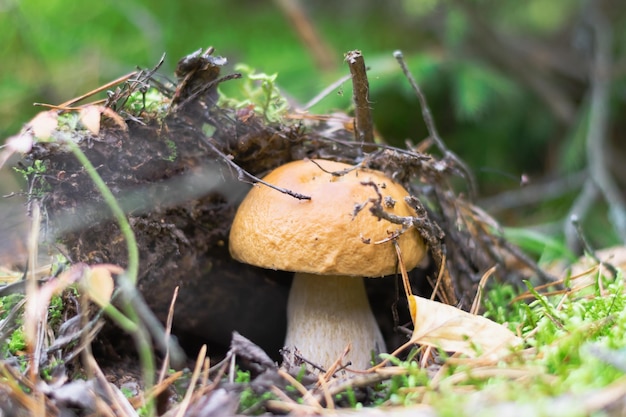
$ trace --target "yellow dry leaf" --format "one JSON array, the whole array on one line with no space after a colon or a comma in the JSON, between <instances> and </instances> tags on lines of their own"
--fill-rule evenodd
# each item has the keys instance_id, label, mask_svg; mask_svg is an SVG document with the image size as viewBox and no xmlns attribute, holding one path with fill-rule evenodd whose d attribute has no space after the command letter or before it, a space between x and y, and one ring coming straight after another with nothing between
<instances>
[{"instance_id":1,"label":"yellow dry leaf","mask_svg":"<svg viewBox=\"0 0 626 417\"><path fill-rule=\"evenodd\" d=\"M100 307L104 307L110 303L115 286L112 274L120 274L124 271L122 268L114 265L106 264L92 266L89 271L84 277L83 284L85 290L89 298Z\"/></svg>"},{"instance_id":2,"label":"yellow dry leaf","mask_svg":"<svg viewBox=\"0 0 626 417\"><path fill-rule=\"evenodd\" d=\"M31 129L36 139L46 140L49 139L53 131L57 128L58 124L58 116L57 112L53 110L48 111L40 112L29 122L27 126Z\"/></svg>"},{"instance_id":3,"label":"yellow dry leaf","mask_svg":"<svg viewBox=\"0 0 626 417\"><path fill-rule=\"evenodd\" d=\"M410 342L440 348L445 351L462 353L470 357L478 357L490 359L496 359L510 353L510 348L521 344L522 340L516 336L507 328L484 317L471 314L449 305L444 304L417 296L411 295L409 301L410 310L414 325L414 330Z\"/></svg>"},{"instance_id":4,"label":"yellow dry leaf","mask_svg":"<svg viewBox=\"0 0 626 417\"><path fill-rule=\"evenodd\" d=\"M101 113L100 106L89 105L80 109L80 121L85 128L95 135L98 135L100 130L100 125Z\"/></svg>"}]
</instances>

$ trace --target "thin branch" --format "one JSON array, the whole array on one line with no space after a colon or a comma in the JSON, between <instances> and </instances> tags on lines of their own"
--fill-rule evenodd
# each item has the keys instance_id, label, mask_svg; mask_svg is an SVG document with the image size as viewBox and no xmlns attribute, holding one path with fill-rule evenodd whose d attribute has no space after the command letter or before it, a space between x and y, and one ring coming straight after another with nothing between
<instances>
[{"instance_id":1,"label":"thin branch","mask_svg":"<svg viewBox=\"0 0 626 417\"><path fill-rule=\"evenodd\" d=\"M598 265L603 264L611 273L614 279L618 274L616 267L611 264L600 259L593 248L585 235L581 224L580 223L579 219L575 214L571 218L571 222L572 226L575 230L584 249L584 253L591 257Z\"/></svg>"},{"instance_id":2,"label":"thin branch","mask_svg":"<svg viewBox=\"0 0 626 417\"><path fill-rule=\"evenodd\" d=\"M570 125L574 122L575 112L574 105L559 85L557 78L552 74L556 71L550 71L553 67L543 62L539 62L526 51L532 50L537 55L537 50L530 47L525 49L519 46L521 42L529 42L522 37L512 37L495 29L485 20L484 15L479 9L469 6L469 2L457 0L453 4L465 12L465 16L469 19L469 38L467 43L471 49L475 48L477 52L500 67L506 72L514 76L545 103L556 118L565 125ZM578 69L586 67L586 63L578 59L577 63ZM552 55L557 54L553 50ZM525 65L520 65L521 61Z\"/></svg>"},{"instance_id":3,"label":"thin branch","mask_svg":"<svg viewBox=\"0 0 626 417\"><path fill-rule=\"evenodd\" d=\"M351 167L338 171L331 171L327 170L320 165L317 161L313 159L309 159L309 161L313 163L315 165L322 171L334 177L339 177L347 174L353 171L358 169L362 167L362 162L359 163Z\"/></svg>"},{"instance_id":4,"label":"thin branch","mask_svg":"<svg viewBox=\"0 0 626 417\"><path fill-rule=\"evenodd\" d=\"M446 265L446 248L444 242L445 234L438 224L430 219L427 211L419 199L413 196L405 197L405 201L410 207L414 209L416 216L399 216L385 211L383 207L383 198L380 192L377 184L371 181L361 181L362 185L372 187L377 194L377 198L371 198L363 204L355 206L354 216L368 204L371 204L369 211L375 216L379 218L395 224L402 225L401 229L396 231L387 238L373 244L378 244L397 239L400 235L404 233L412 227L415 228L428 247L438 268L443 272L442 279L442 299L452 305L456 305L458 301L450 275Z\"/></svg>"},{"instance_id":5,"label":"thin branch","mask_svg":"<svg viewBox=\"0 0 626 417\"><path fill-rule=\"evenodd\" d=\"M311 196L304 195L266 182L259 178L251 174L242 168L233 161L232 158L222 152L207 138L204 141L220 158L230 166L237 171L238 179L241 181L251 182L253 184L260 183L275 190L301 200L310 200Z\"/></svg>"},{"instance_id":6,"label":"thin branch","mask_svg":"<svg viewBox=\"0 0 626 417\"><path fill-rule=\"evenodd\" d=\"M235 79L239 79L243 76L239 73L234 73L223 76L205 84L200 88L192 93L183 101L176 106L174 111L179 112L189 103L196 100L199 95L203 94L212 88L216 87L218 85L223 82Z\"/></svg>"},{"instance_id":7,"label":"thin branch","mask_svg":"<svg viewBox=\"0 0 626 417\"><path fill-rule=\"evenodd\" d=\"M591 178L587 178L582 190L579 194L567 214L563 226L564 233L567 246L572 252L576 253L580 252L582 243L580 237L579 231L575 225L574 220L579 223L579 219L584 219L599 196L599 190Z\"/></svg>"},{"instance_id":8,"label":"thin branch","mask_svg":"<svg viewBox=\"0 0 626 417\"><path fill-rule=\"evenodd\" d=\"M402 52L398 50L393 54L418 98L422 112L422 116L426 125L429 135L445 158L451 160L457 165L468 184L468 189L470 200L475 200L477 190L475 178L467 165L453 152L449 150L443 142L437 131L436 126L425 96L414 78L410 72L406 63Z\"/></svg>"},{"instance_id":9,"label":"thin branch","mask_svg":"<svg viewBox=\"0 0 626 417\"><path fill-rule=\"evenodd\" d=\"M587 137L587 151L590 176L598 187L609 206L610 215L616 230L622 241L626 244L626 202L619 189L608 170L608 163L605 151L611 146L608 141L610 109L609 110L612 58L612 48L613 38L611 24L595 1L587 1L588 15L595 37L595 53L592 66L591 81L591 104Z\"/></svg>"},{"instance_id":10,"label":"thin branch","mask_svg":"<svg viewBox=\"0 0 626 417\"><path fill-rule=\"evenodd\" d=\"M304 44L310 52L316 64L321 70L326 72L334 70L336 66L335 53L330 45L322 38L310 19L299 0L274 0L275 4L281 9Z\"/></svg>"},{"instance_id":11,"label":"thin branch","mask_svg":"<svg viewBox=\"0 0 626 417\"><path fill-rule=\"evenodd\" d=\"M353 92L353 98L355 106L355 120L357 141L361 143L374 143L374 133L372 117L369 98L369 84L367 76L366 69L363 57L360 51L355 50L347 53L345 60L348 64L352 76Z\"/></svg>"},{"instance_id":12,"label":"thin branch","mask_svg":"<svg viewBox=\"0 0 626 417\"><path fill-rule=\"evenodd\" d=\"M345 75L325 88L313 98L307 102L304 106L303 110L308 110L312 107L319 103L320 101L326 97L336 89L337 89L345 82L351 78L351 75Z\"/></svg>"},{"instance_id":13,"label":"thin branch","mask_svg":"<svg viewBox=\"0 0 626 417\"><path fill-rule=\"evenodd\" d=\"M551 200L573 191L581 187L588 176L586 169L575 173L540 183L532 183L521 188L500 193L491 197L483 198L478 201L478 205L491 213L519 207L529 205L540 203L547 200Z\"/></svg>"}]
</instances>

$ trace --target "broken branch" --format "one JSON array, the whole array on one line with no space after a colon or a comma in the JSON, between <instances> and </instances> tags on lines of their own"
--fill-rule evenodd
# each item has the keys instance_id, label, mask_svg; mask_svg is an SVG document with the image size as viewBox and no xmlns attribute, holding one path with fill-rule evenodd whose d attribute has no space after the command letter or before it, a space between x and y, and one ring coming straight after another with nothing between
<instances>
[{"instance_id":1,"label":"broken branch","mask_svg":"<svg viewBox=\"0 0 626 417\"><path fill-rule=\"evenodd\" d=\"M369 99L369 84L366 72L366 69L363 57L360 51L355 50L347 53L345 60L348 64L352 75L353 93L353 99L355 106L355 131L357 140L362 144L367 143L374 143L373 124Z\"/></svg>"},{"instance_id":2,"label":"broken branch","mask_svg":"<svg viewBox=\"0 0 626 417\"><path fill-rule=\"evenodd\" d=\"M446 159L450 159L460 170L463 176L466 180L468 184L469 199L474 200L476 195L476 182L474 177L468 166L453 152L448 149L439 135L432 115L424 94L409 70L401 51L398 50L394 52L394 56L400 65L403 72L418 98L422 111L422 115L431 139L442 153Z\"/></svg>"}]
</instances>

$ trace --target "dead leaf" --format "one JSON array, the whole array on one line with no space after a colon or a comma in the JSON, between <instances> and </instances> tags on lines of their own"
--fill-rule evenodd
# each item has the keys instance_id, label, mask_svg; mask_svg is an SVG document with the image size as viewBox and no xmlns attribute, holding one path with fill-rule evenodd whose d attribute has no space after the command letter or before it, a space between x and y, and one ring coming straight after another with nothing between
<instances>
[{"instance_id":1,"label":"dead leaf","mask_svg":"<svg viewBox=\"0 0 626 417\"><path fill-rule=\"evenodd\" d=\"M89 105L80 109L79 113L80 121L85 128L95 135L98 135L100 130L100 121L102 110L101 112L100 106Z\"/></svg>"},{"instance_id":2,"label":"dead leaf","mask_svg":"<svg viewBox=\"0 0 626 417\"><path fill-rule=\"evenodd\" d=\"M414 330L410 342L443 349L445 351L462 353L470 357L478 357L496 359L510 353L510 348L520 345L523 341L505 327L484 317L471 314L449 305L444 304L417 296L411 295L409 299L410 310L414 325Z\"/></svg>"},{"instance_id":3,"label":"dead leaf","mask_svg":"<svg viewBox=\"0 0 626 417\"><path fill-rule=\"evenodd\" d=\"M44 140L48 140L58 126L58 115L56 111L51 110L38 113L34 118L23 127L20 133L6 139L5 144L6 149L0 152L0 168L2 168L8 159L15 153L27 153L31 150L34 143L37 139Z\"/></svg>"},{"instance_id":4,"label":"dead leaf","mask_svg":"<svg viewBox=\"0 0 626 417\"><path fill-rule=\"evenodd\" d=\"M102 115L110 119L123 131L128 131L128 127L126 123L122 117L112 109L108 107L102 106L98 106L98 110L100 111Z\"/></svg>"},{"instance_id":5,"label":"dead leaf","mask_svg":"<svg viewBox=\"0 0 626 417\"><path fill-rule=\"evenodd\" d=\"M91 300L100 307L104 307L110 304L111 299L115 286L112 274L121 274L124 270L119 266L107 264L102 264L91 267L90 269L85 275L83 279L83 285L86 293Z\"/></svg>"},{"instance_id":6,"label":"dead leaf","mask_svg":"<svg viewBox=\"0 0 626 417\"><path fill-rule=\"evenodd\" d=\"M40 112L27 124L27 128L31 128L36 139L45 140L49 139L53 131L57 128L58 124L58 116L57 112L53 110L48 111Z\"/></svg>"},{"instance_id":7,"label":"dead leaf","mask_svg":"<svg viewBox=\"0 0 626 417\"><path fill-rule=\"evenodd\" d=\"M32 148L34 141L32 133L24 131L19 134L8 138L5 143L5 149L0 152L0 170L9 158L15 153L25 153L29 152Z\"/></svg>"}]
</instances>

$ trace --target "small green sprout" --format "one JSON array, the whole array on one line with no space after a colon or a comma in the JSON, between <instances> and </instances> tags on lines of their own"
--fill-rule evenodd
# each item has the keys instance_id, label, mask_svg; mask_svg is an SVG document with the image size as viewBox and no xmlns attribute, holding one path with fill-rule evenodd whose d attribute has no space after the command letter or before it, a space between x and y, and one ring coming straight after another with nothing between
<instances>
[{"instance_id":1,"label":"small green sprout","mask_svg":"<svg viewBox=\"0 0 626 417\"><path fill-rule=\"evenodd\" d=\"M4 320L16 304L25 297L21 294L11 294L6 296L0 297L0 320Z\"/></svg>"},{"instance_id":2,"label":"small green sprout","mask_svg":"<svg viewBox=\"0 0 626 417\"><path fill-rule=\"evenodd\" d=\"M242 391L239 397L239 412L249 414L247 413L258 414L263 413L263 406L266 401L276 398L274 394L270 392L266 392L259 394L254 391L252 387L246 386ZM234 380L236 384L248 385L251 381L250 371L244 371L237 369Z\"/></svg>"},{"instance_id":3,"label":"small green sprout","mask_svg":"<svg viewBox=\"0 0 626 417\"><path fill-rule=\"evenodd\" d=\"M28 180L34 176L40 176L46 173L46 168L45 164L43 160L35 160L32 165L28 166L20 167L13 167L14 171L22 175L27 182Z\"/></svg>"},{"instance_id":4,"label":"small green sprout","mask_svg":"<svg viewBox=\"0 0 626 417\"><path fill-rule=\"evenodd\" d=\"M80 116L79 112L65 112L58 115L58 129L67 131L72 132L79 130Z\"/></svg>"},{"instance_id":5,"label":"small green sprout","mask_svg":"<svg viewBox=\"0 0 626 417\"><path fill-rule=\"evenodd\" d=\"M44 160L34 160L31 166L13 167L16 172L22 175L26 182L31 182L31 195L38 198L43 197L50 189L50 185L42 178L47 170Z\"/></svg>"},{"instance_id":6,"label":"small green sprout","mask_svg":"<svg viewBox=\"0 0 626 417\"><path fill-rule=\"evenodd\" d=\"M243 384L250 383L251 379L250 372L248 371L243 371L239 369L236 370L236 375L234 379L234 382L239 384Z\"/></svg>"},{"instance_id":7,"label":"small green sprout","mask_svg":"<svg viewBox=\"0 0 626 417\"><path fill-rule=\"evenodd\" d=\"M129 387L123 386L121 388L120 386L120 391L121 391L125 398L129 399L133 397L134 397L133 389L132 391Z\"/></svg>"},{"instance_id":8,"label":"small green sprout","mask_svg":"<svg viewBox=\"0 0 626 417\"><path fill-rule=\"evenodd\" d=\"M174 162L178 156L176 143L170 139L166 139L166 145L169 151L169 155L164 159L169 162Z\"/></svg>"},{"instance_id":9,"label":"small green sprout","mask_svg":"<svg viewBox=\"0 0 626 417\"><path fill-rule=\"evenodd\" d=\"M9 339L7 344L8 352L13 355L17 355L21 352L25 351L26 347L27 347L25 334L23 329L24 328L20 327L14 330Z\"/></svg>"},{"instance_id":10,"label":"small green sprout","mask_svg":"<svg viewBox=\"0 0 626 417\"><path fill-rule=\"evenodd\" d=\"M239 98L231 97L227 97L220 89L220 96L219 105L237 109L241 109L251 107L256 111L263 115L268 122L276 122L280 121L288 108L288 102L282 95L276 84L277 73L270 75L263 73L258 73L252 68L244 64L237 64L234 69L242 74L243 81L237 85L240 85Z\"/></svg>"},{"instance_id":11,"label":"small green sprout","mask_svg":"<svg viewBox=\"0 0 626 417\"><path fill-rule=\"evenodd\" d=\"M51 298L50 303L48 309L48 321L50 325L55 326L61 322L63 317L64 306L62 296L56 295Z\"/></svg>"},{"instance_id":12,"label":"small green sprout","mask_svg":"<svg viewBox=\"0 0 626 417\"><path fill-rule=\"evenodd\" d=\"M146 91L136 91L131 94L130 95L124 106L124 110L133 115L139 115L143 112L155 115L164 114L169 104L165 96L160 91L155 88L150 88Z\"/></svg>"}]
</instances>

